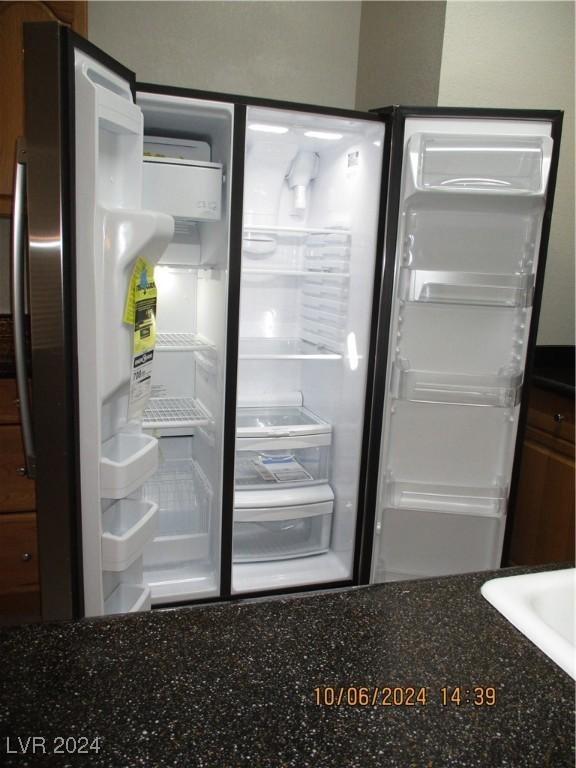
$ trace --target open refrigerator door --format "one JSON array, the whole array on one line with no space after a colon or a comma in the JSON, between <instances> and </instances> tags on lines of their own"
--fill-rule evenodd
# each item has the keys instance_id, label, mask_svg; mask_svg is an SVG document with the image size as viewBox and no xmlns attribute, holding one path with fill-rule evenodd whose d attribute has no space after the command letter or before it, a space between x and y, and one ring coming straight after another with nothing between
<instances>
[{"instance_id":1,"label":"open refrigerator door","mask_svg":"<svg viewBox=\"0 0 576 768\"><path fill-rule=\"evenodd\" d=\"M496 568L500 564L532 310L533 296L552 153L551 123L543 120L425 116L405 119L402 169L389 340L377 508L371 580L378 582Z\"/></svg>"}]
</instances>

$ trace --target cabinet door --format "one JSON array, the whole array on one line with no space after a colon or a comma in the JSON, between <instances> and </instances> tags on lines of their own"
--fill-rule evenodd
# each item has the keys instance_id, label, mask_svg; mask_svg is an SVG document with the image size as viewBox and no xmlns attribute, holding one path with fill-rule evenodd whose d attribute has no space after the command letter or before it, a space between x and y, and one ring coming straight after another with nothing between
<instances>
[{"instance_id":1,"label":"cabinet door","mask_svg":"<svg viewBox=\"0 0 576 768\"><path fill-rule=\"evenodd\" d=\"M574 459L553 450L542 443L530 439L525 441L523 448L522 464L511 548L511 561L515 564L530 565L574 561L574 476L575 466ZM532 436L536 430L530 430Z\"/></svg>"},{"instance_id":2,"label":"cabinet door","mask_svg":"<svg viewBox=\"0 0 576 768\"><path fill-rule=\"evenodd\" d=\"M23 22L60 21L81 34L86 34L87 26L87 2L5 2L0 10L0 44L2 71L11 74L0 79L0 107L2 111L3 132L0 142L0 215L9 215L11 211L12 188L16 138L24 133L23 82L23 53L22 26Z\"/></svg>"}]
</instances>

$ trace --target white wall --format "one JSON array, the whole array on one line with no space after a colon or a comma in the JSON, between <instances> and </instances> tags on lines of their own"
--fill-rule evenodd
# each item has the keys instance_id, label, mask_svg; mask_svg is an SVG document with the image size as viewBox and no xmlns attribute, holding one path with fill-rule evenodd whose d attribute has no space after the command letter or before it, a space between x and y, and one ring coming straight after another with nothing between
<instances>
[{"instance_id":1,"label":"white wall","mask_svg":"<svg viewBox=\"0 0 576 768\"><path fill-rule=\"evenodd\" d=\"M439 93L439 105L565 109L561 153L538 339L539 344L574 344L574 4L570 2L468 2L461 0L451 0L447 3Z\"/></svg>"},{"instance_id":2,"label":"white wall","mask_svg":"<svg viewBox=\"0 0 576 768\"><path fill-rule=\"evenodd\" d=\"M88 2L88 25L89 39L136 72L138 80L142 81L348 108L354 108L361 8L361 2Z\"/></svg>"}]
</instances>

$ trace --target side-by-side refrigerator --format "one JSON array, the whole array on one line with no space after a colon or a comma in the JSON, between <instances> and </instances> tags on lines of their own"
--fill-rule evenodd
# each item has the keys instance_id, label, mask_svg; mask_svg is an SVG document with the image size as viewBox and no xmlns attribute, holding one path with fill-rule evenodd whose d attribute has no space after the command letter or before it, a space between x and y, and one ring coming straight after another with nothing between
<instances>
[{"instance_id":1,"label":"side-by-side refrigerator","mask_svg":"<svg viewBox=\"0 0 576 768\"><path fill-rule=\"evenodd\" d=\"M371 114L142 84L123 66L58 24L31 24L25 28L26 136L18 156L13 235L14 311L19 390L28 473L36 482L43 617L51 619L126 613L164 606L498 567L511 488L526 366L534 341L559 141L560 113L387 109ZM27 309L31 326L30 368L24 342Z\"/></svg>"},{"instance_id":2,"label":"side-by-side refrigerator","mask_svg":"<svg viewBox=\"0 0 576 768\"><path fill-rule=\"evenodd\" d=\"M15 324L20 364L19 386L30 475L36 479L43 616L49 618L123 613L170 605L318 586L354 584L358 570L373 374L383 252L382 188L390 117L137 84L131 72L58 24L32 24L25 27L26 143L18 158L14 239ZM26 290L30 294L31 370L26 371L23 335Z\"/></svg>"}]
</instances>

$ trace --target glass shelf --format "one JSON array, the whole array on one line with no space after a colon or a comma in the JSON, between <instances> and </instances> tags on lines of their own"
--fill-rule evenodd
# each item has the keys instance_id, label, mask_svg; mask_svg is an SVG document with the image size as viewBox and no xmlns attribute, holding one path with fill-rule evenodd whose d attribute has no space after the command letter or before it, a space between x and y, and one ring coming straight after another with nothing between
<instances>
[{"instance_id":1,"label":"glass shelf","mask_svg":"<svg viewBox=\"0 0 576 768\"><path fill-rule=\"evenodd\" d=\"M327 264L325 269L316 268L300 269L285 268L263 267L256 267L244 268L242 271L242 276L259 275L303 277L317 276L333 278L348 279L350 274L346 272L333 271Z\"/></svg>"},{"instance_id":2,"label":"glass shelf","mask_svg":"<svg viewBox=\"0 0 576 768\"><path fill-rule=\"evenodd\" d=\"M147 430L158 430L165 435L189 434L189 429L196 426L207 425L212 422L212 418L208 411L196 400L191 397L162 397L150 399L143 418L143 428Z\"/></svg>"},{"instance_id":3,"label":"glass shelf","mask_svg":"<svg viewBox=\"0 0 576 768\"><path fill-rule=\"evenodd\" d=\"M404 509L408 510L429 511L450 514L461 514L494 517L502 515L505 508L507 496L507 490L504 486L482 487L456 486L410 482L400 482L392 480L387 483L385 491L386 506L398 510Z\"/></svg>"},{"instance_id":4,"label":"glass shelf","mask_svg":"<svg viewBox=\"0 0 576 768\"><path fill-rule=\"evenodd\" d=\"M520 370L500 371L496 374L464 374L410 369L408 361L400 359L394 363L393 378L393 388L397 398L410 401L482 406L515 407L520 401L523 375Z\"/></svg>"},{"instance_id":5,"label":"glass shelf","mask_svg":"<svg viewBox=\"0 0 576 768\"><path fill-rule=\"evenodd\" d=\"M157 333L156 340L156 350L170 352L210 350L215 348L212 343L197 334L189 333Z\"/></svg>"},{"instance_id":6,"label":"glass shelf","mask_svg":"<svg viewBox=\"0 0 576 768\"><path fill-rule=\"evenodd\" d=\"M306 237L312 235L335 235L342 236L342 239L349 237L349 230L338 228L322 228L267 225L257 224L259 225L246 226L242 227L244 232L267 233L291 236L295 236Z\"/></svg>"},{"instance_id":7,"label":"glass shelf","mask_svg":"<svg viewBox=\"0 0 576 768\"><path fill-rule=\"evenodd\" d=\"M255 437L272 437L287 435L313 435L331 433L331 426L307 409L301 406L269 406L251 407L241 406L237 408L236 423L236 434L238 438Z\"/></svg>"},{"instance_id":8,"label":"glass shelf","mask_svg":"<svg viewBox=\"0 0 576 768\"><path fill-rule=\"evenodd\" d=\"M404 301L426 303L483 306L499 306L524 308L532 305L534 286L534 274L517 274L513 275L447 271L416 270L405 267L401 269L399 295Z\"/></svg>"},{"instance_id":9,"label":"glass shelf","mask_svg":"<svg viewBox=\"0 0 576 768\"><path fill-rule=\"evenodd\" d=\"M241 338L239 346L239 359L244 360L272 359L281 360L304 360L308 359L323 360L340 360L342 355L331 350L327 347L297 338Z\"/></svg>"}]
</instances>

